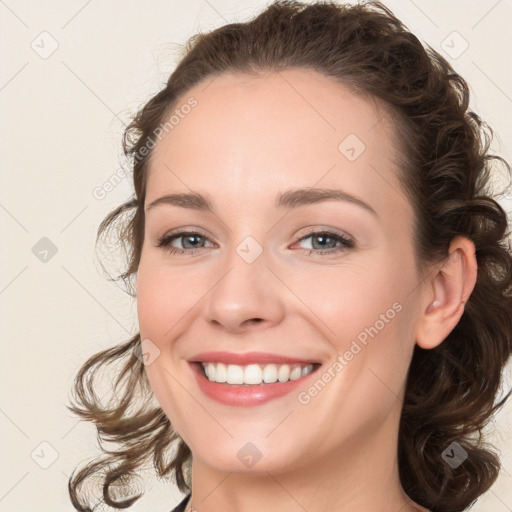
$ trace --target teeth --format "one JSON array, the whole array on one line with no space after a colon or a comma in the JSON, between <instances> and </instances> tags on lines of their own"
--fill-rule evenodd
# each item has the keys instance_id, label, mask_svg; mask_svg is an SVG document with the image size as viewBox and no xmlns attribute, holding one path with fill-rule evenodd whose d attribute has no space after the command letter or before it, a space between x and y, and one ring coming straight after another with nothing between
<instances>
[{"instance_id":1,"label":"teeth","mask_svg":"<svg viewBox=\"0 0 512 512\"><path fill-rule=\"evenodd\" d=\"M235 384L258 385L264 383L286 382L290 380L296 380L312 372L313 368L313 364L305 365L291 365L285 364L281 365L273 364L262 365L258 364L251 364L244 366L230 364L207 362L202 363L206 377L213 382Z\"/></svg>"},{"instance_id":2,"label":"teeth","mask_svg":"<svg viewBox=\"0 0 512 512\"><path fill-rule=\"evenodd\" d=\"M277 381L277 376L278 372L277 365L275 364L269 364L264 367L263 372L263 381L266 383L273 383Z\"/></svg>"}]
</instances>

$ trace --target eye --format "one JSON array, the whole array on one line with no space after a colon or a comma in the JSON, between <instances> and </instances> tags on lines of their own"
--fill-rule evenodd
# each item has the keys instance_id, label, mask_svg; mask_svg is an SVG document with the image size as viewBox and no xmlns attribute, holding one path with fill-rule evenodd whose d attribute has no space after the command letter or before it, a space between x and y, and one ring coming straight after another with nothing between
<instances>
[{"instance_id":1,"label":"eye","mask_svg":"<svg viewBox=\"0 0 512 512\"><path fill-rule=\"evenodd\" d=\"M302 249L301 252L308 254L330 254L342 252L355 247L355 243L353 239L346 234L323 230L313 230L306 235L301 237L297 242L302 242L311 238L311 248ZM191 255L206 247L205 242L210 240L198 232L188 231L183 231L178 233L163 235L157 242L156 247L163 248L170 254L187 254ZM182 248L173 246L173 241L181 240Z\"/></svg>"},{"instance_id":2,"label":"eye","mask_svg":"<svg viewBox=\"0 0 512 512\"><path fill-rule=\"evenodd\" d=\"M324 231L314 230L300 238L299 242L306 240L311 239L311 246L312 248L301 251L309 255L313 253L318 254L331 254L341 252L355 247L355 243L353 239L346 234L323 230Z\"/></svg>"},{"instance_id":3,"label":"eye","mask_svg":"<svg viewBox=\"0 0 512 512\"><path fill-rule=\"evenodd\" d=\"M193 254L204 247L204 241L208 239L199 233L190 231L191 232L181 232L173 234L168 234L161 237L155 247L165 248L170 254L185 254L183 253ZM171 245L174 241L181 239L183 244L184 249ZM202 238L203 243L200 242Z\"/></svg>"}]
</instances>

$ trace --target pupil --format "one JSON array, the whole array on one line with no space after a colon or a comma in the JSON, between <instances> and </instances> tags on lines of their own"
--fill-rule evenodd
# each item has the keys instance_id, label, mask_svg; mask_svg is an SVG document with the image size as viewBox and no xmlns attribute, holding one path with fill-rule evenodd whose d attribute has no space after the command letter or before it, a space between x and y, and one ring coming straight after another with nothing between
<instances>
[{"instance_id":1,"label":"pupil","mask_svg":"<svg viewBox=\"0 0 512 512\"><path fill-rule=\"evenodd\" d=\"M199 238L198 235L190 235L186 237L186 240L185 247L187 243L192 240L195 239ZM193 246L197 246L197 244L194 244L192 243Z\"/></svg>"},{"instance_id":2,"label":"pupil","mask_svg":"<svg viewBox=\"0 0 512 512\"><path fill-rule=\"evenodd\" d=\"M329 236L319 235L315 235L317 236L313 238L317 238L321 243L321 248L325 248L326 245L324 244L322 244L322 239L325 243L326 240L332 240Z\"/></svg>"}]
</instances>

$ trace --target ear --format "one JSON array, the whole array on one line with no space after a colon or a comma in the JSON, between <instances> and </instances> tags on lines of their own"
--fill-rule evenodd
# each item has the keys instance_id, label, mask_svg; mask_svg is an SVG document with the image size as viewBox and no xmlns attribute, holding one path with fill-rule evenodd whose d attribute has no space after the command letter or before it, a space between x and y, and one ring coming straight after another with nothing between
<instances>
[{"instance_id":1,"label":"ear","mask_svg":"<svg viewBox=\"0 0 512 512\"><path fill-rule=\"evenodd\" d=\"M477 264L474 243L466 237L458 236L451 241L448 255L442 263L435 266L430 276L423 284L423 296L421 310L416 333L416 342L422 349L431 349L442 343L458 323L464 311L464 306L474 288L477 277Z\"/></svg>"}]
</instances>

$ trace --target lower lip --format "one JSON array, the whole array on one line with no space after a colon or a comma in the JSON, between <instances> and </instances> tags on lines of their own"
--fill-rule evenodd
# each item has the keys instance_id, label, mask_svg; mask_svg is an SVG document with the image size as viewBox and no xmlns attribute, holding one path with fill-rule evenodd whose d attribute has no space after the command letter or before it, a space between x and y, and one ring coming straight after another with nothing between
<instances>
[{"instance_id":1,"label":"lower lip","mask_svg":"<svg viewBox=\"0 0 512 512\"><path fill-rule=\"evenodd\" d=\"M190 363L196 378L198 385L205 395L225 405L249 407L259 405L288 394L295 390L317 371L318 367L315 365L312 372L301 378L281 383L280 382L257 385L234 385L223 383L212 382L206 378L203 372L201 363Z\"/></svg>"}]
</instances>

